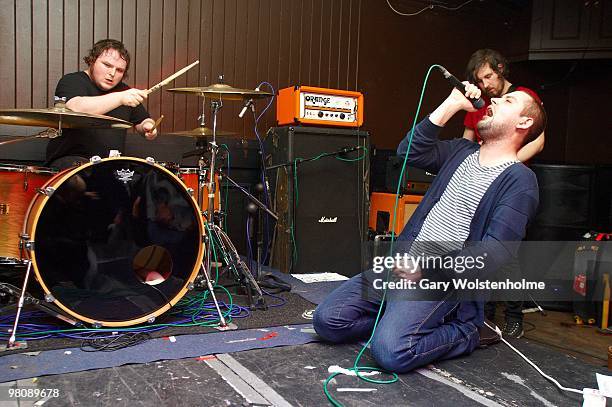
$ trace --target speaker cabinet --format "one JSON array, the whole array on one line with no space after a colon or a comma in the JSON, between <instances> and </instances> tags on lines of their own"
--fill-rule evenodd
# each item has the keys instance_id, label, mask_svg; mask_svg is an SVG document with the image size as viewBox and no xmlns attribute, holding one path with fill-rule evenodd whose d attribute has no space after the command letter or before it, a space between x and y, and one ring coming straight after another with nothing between
<instances>
[{"instance_id":1,"label":"speaker cabinet","mask_svg":"<svg viewBox=\"0 0 612 407\"><path fill-rule=\"evenodd\" d=\"M369 228L378 234L389 233L393 230L395 235L399 235L410 218L417 208L423 197L422 195L403 195L398 198L397 212L395 218L394 229L391 223L394 212L396 198L396 194L375 192L371 194L370 203Z\"/></svg>"},{"instance_id":2,"label":"speaker cabinet","mask_svg":"<svg viewBox=\"0 0 612 407\"><path fill-rule=\"evenodd\" d=\"M363 131L299 126L272 127L268 132L265 142L266 159L271 189L274 193L274 206L279 218L275 232L272 259L272 266L284 272L305 273L334 272L347 276L355 275L362 271L363 262L362 245L367 239L367 227L369 172L369 134Z\"/></svg>"},{"instance_id":3,"label":"speaker cabinet","mask_svg":"<svg viewBox=\"0 0 612 407\"><path fill-rule=\"evenodd\" d=\"M565 227L587 229L593 226L593 201L592 194L595 171L595 167L591 166L547 165L534 164L530 167L535 173L539 184L540 204L534 222L541 226Z\"/></svg>"}]
</instances>

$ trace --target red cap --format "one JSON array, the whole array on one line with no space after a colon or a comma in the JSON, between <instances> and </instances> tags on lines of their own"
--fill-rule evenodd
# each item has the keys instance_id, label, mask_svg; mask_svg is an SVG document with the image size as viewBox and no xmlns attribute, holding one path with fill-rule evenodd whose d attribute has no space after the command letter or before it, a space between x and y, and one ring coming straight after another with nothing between
<instances>
[{"instance_id":1,"label":"red cap","mask_svg":"<svg viewBox=\"0 0 612 407\"><path fill-rule=\"evenodd\" d=\"M521 91L528 94L530 96L537 102L541 105L543 106L543 103L539 96L532 90L528 88L523 87L519 87L518 86L517 91Z\"/></svg>"}]
</instances>

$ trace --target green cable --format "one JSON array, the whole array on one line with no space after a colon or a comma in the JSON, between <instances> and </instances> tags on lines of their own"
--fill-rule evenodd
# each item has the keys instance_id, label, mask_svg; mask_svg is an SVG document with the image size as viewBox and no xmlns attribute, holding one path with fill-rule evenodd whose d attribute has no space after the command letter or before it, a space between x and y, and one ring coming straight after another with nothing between
<instances>
[{"instance_id":1,"label":"green cable","mask_svg":"<svg viewBox=\"0 0 612 407\"><path fill-rule=\"evenodd\" d=\"M353 162L360 161L364 159L368 156L368 150L366 146L364 146L363 149L365 150L363 154L359 157L353 159L338 157L334 157L338 160L348 162Z\"/></svg>"},{"instance_id":2,"label":"green cable","mask_svg":"<svg viewBox=\"0 0 612 407\"><path fill-rule=\"evenodd\" d=\"M348 371L354 371L357 377L362 380L367 382L379 384L389 384L397 382L400 376L393 372L388 372L380 368L364 366L357 366L360 360L365 351L371 343L379 322L386 297L387 289L387 284L385 287L379 308L371 334L368 340L356 357L353 367ZM421 107L427 82L432 69L440 66L435 64L430 66L425 77L422 88L421 93L410 134L408 145L398 182L395 202L392 220L392 236L390 250L392 256L395 239L395 223L399 198L399 194L401 187L401 181L405 171L414 133ZM376 371L391 374L393 379L385 380L379 380L371 379L361 375L359 371ZM333 373L324 383L324 393L331 404L336 407L343 406L330 395L328 388L328 384L332 378L341 373ZM386 280L388 283L390 276L390 270L387 270Z\"/></svg>"}]
</instances>

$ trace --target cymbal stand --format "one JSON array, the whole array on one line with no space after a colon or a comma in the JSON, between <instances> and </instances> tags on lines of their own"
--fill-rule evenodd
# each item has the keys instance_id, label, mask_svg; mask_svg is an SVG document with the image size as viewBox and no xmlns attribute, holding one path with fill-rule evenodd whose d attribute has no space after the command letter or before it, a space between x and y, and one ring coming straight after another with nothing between
<instances>
[{"instance_id":1,"label":"cymbal stand","mask_svg":"<svg viewBox=\"0 0 612 407\"><path fill-rule=\"evenodd\" d=\"M212 245L216 243L220 246L223 258L227 265L234 273L241 286L245 287L251 308L267 309L263 293L247 266L240 258L235 247L228 236L220 227L221 219L214 216L214 200L217 186L215 181L216 165L216 160L218 152L218 146L216 142L217 124L217 117L220 110L223 106L221 99L216 100L211 100L212 128L212 140L210 143L210 160L208 170L208 205L205 212L205 216L208 224L207 228L211 234L204 240L208 242L206 250L206 268L210 270L212 255Z\"/></svg>"},{"instance_id":2,"label":"cymbal stand","mask_svg":"<svg viewBox=\"0 0 612 407\"><path fill-rule=\"evenodd\" d=\"M33 135L23 137L15 138L17 139L8 140L0 142L0 146L15 143L21 142L37 138L45 138L52 139L58 137L61 133L61 126L59 130L53 128L49 128L42 131Z\"/></svg>"}]
</instances>

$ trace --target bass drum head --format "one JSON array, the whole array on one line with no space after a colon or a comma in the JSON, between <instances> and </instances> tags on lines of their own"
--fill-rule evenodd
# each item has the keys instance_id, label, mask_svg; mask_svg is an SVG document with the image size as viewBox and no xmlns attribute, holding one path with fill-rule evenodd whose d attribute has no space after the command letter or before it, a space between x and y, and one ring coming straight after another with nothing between
<instances>
[{"instance_id":1,"label":"bass drum head","mask_svg":"<svg viewBox=\"0 0 612 407\"><path fill-rule=\"evenodd\" d=\"M43 289L60 308L81 321L104 326L126 326L148 321L168 310L188 291L199 270L203 255L203 223L196 204L180 180L164 168L140 159L123 157L106 159L64 171L46 184L46 190L55 189L49 196L38 195L26 219L26 231L35 245L30 255L35 274Z\"/></svg>"}]
</instances>

